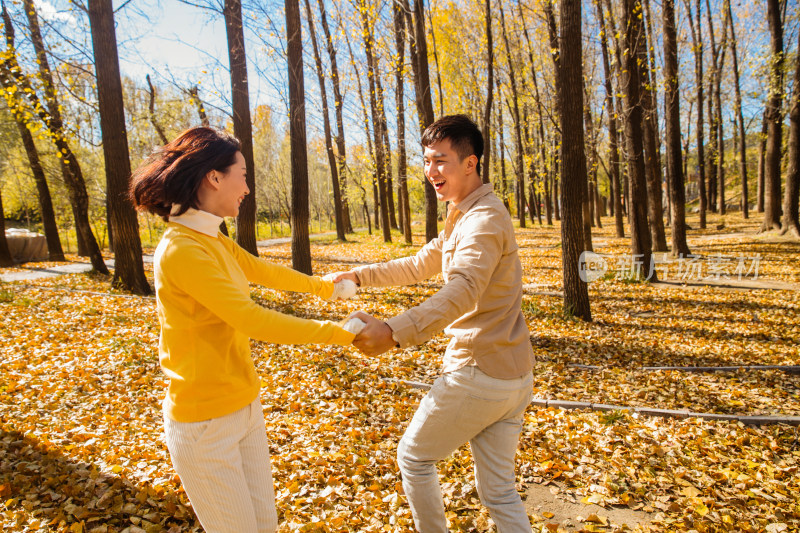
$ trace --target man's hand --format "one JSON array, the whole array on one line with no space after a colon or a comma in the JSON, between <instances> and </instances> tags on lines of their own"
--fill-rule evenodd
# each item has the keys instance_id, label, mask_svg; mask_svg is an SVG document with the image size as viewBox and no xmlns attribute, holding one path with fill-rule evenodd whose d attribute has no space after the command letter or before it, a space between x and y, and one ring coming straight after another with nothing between
<instances>
[{"instance_id":1,"label":"man's hand","mask_svg":"<svg viewBox=\"0 0 800 533\"><path fill-rule=\"evenodd\" d=\"M360 279L357 274L353 271L348 271L344 272L338 272L330 274L329 275L334 282L339 282L343 280L349 280L356 284L356 286L361 286Z\"/></svg>"},{"instance_id":2,"label":"man's hand","mask_svg":"<svg viewBox=\"0 0 800 533\"><path fill-rule=\"evenodd\" d=\"M355 338L352 344L363 353L372 356L381 354L396 346L396 342L392 336L392 330L386 323L375 318L361 311L351 314L349 318L358 318L363 321L366 325L362 331Z\"/></svg>"}]
</instances>

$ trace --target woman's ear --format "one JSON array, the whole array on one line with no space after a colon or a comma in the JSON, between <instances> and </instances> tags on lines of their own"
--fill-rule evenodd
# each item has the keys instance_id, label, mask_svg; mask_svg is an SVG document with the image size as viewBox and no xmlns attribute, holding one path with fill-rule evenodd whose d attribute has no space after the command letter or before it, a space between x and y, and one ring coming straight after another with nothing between
<instances>
[{"instance_id":1,"label":"woman's ear","mask_svg":"<svg viewBox=\"0 0 800 533\"><path fill-rule=\"evenodd\" d=\"M219 174L217 171L213 170L206 174L205 179L207 185L214 189L219 189L219 185L220 181Z\"/></svg>"}]
</instances>

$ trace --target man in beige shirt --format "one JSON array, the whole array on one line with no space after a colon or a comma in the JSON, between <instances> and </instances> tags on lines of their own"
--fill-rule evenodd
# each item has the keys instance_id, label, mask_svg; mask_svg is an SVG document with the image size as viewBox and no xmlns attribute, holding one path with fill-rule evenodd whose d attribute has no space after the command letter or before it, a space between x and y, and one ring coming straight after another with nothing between
<instances>
[{"instance_id":1,"label":"man in beige shirt","mask_svg":"<svg viewBox=\"0 0 800 533\"><path fill-rule=\"evenodd\" d=\"M399 445L397 455L404 488L418 532L447 532L445 513L435 464L469 441L474 456L477 491L501 533L531 532L529 520L515 485L514 458L522 426L523 414L531 398L533 356L528 330L521 309L522 287L520 262L511 218L501 201L493 194L491 185L482 184L479 159L483 152L483 138L477 126L464 114L443 117L427 128L422 137L425 175L436 190L438 200L451 202L444 231L420 250L415 256L357 268L334 279L349 279L363 286L409 285L442 273L446 284L426 301L384 322L361 312L353 314L367 324L353 343L367 355L377 355L397 346L403 348L423 343L443 329L451 338L445 353L443 372L423 399Z\"/></svg>"}]
</instances>

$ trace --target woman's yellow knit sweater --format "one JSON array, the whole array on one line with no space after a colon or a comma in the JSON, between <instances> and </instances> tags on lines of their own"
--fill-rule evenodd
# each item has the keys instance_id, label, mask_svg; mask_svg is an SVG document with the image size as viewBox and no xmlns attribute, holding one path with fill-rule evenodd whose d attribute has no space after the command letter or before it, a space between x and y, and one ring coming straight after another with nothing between
<instances>
[{"instance_id":1,"label":"woman's yellow knit sweater","mask_svg":"<svg viewBox=\"0 0 800 533\"><path fill-rule=\"evenodd\" d=\"M171 381L164 403L165 414L177 422L194 422L223 416L250 404L258 395L260 384L250 352L249 338L280 344L312 343L346 345L351 343L355 336L334 323L300 318L265 308L251 300L248 281L279 290L310 293L328 299L333 292L333 283L257 258L220 233L213 233L221 219L203 211L190 210L185 216L172 218L153 258L158 313L161 329L159 348L161 367Z\"/></svg>"}]
</instances>

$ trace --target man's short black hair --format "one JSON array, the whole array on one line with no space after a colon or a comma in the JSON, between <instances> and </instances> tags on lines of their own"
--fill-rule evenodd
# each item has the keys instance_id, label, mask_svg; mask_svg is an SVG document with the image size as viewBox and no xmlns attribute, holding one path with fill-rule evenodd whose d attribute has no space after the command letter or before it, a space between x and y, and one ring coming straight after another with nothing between
<instances>
[{"instance_id":1,"label":"man's short black hair","mask_svg":"<svg viewBox=\"0 0 800 533\"><path fill-rule=\"evenodd\" d=\"M462 161L471 155L476 155L478 159L475 171L481 176L480 160L483 154L484 144L482 133L478 127L467 115L461 114L444 116L427 127L423 133L421 140L423 146L428 147L445 139L449 140L452 147Z\"/></svg>"}]
</instances>

